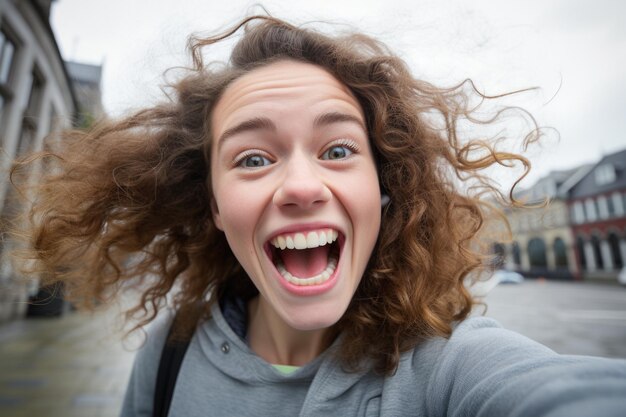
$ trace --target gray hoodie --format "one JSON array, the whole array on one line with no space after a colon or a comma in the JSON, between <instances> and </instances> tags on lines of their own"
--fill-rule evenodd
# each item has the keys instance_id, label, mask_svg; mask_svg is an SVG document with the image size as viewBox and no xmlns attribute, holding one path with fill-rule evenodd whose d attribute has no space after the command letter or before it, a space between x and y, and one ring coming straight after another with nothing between
<instances>
[{"instance_id":1,"label":"gray hoodie","mask_svg":"<svg viewBox=\"0 0 626 417\"><path fill-rule=\"evenodd\" d=\"M626 416L626 361L600 358L558 355L546 347L516 333L503 329L494 320L486 318L470 318L459 324L449 339L434 338L403 354L396 374L388 377L379 376L368 368L356 373L345 373L331 354L335 345L315 360L291 374L284 375L252 352L243 339L232 330L216 302L211 320L200 325L191 342L179 374L169 413L169 417L222 416L491 416L567 417L588 416L600 417ZM137 355L121 413L122 417L151 416L154 388L159 360L171 319L171 314L156 321L148 333L148 340Z\"/></svg>"}]
</instances>

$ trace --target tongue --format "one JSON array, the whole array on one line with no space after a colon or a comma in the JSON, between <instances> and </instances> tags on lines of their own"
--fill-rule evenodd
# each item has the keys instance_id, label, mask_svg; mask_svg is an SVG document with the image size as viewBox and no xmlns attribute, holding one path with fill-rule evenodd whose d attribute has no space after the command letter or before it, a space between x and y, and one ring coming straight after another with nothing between
<instances>
[{"instance_id":1,"label":"tongue","mask_svg":"<svg viewBox=\"0 0 626 417\"><path fill-rule=\"evenodd\" d=\"M300 250L294 250L286 249L281 252L281 256L286 269L288 271L295 277L302 278L307 278L315 276L319 274L325 270L327 266L328 260L329 245L324 245L316 248Z\"/></svg>"}]
</instances>

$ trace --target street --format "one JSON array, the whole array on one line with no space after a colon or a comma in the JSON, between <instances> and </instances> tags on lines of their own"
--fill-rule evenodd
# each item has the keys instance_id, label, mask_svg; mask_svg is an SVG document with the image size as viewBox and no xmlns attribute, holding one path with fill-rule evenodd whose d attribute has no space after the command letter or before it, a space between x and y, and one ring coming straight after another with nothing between
<instances>
[{"instance_id":1,"label":"street","mask_svg":"<svg viewBox=\"0 0 626 417\"><path fill-rule=\"evenodd\" d=\"M0 327L0 415L7 417L20 417L40 415L51 417L112 417L118 414L133 357L133 346L137 346L137 338L121 343L121 334L117 329L114 310L95 314L71 313L60 319L28 319ZM593 355L626 358L626 288L613 285L551 282L528 280L522 284L500 285L492 289L485 299L489 305L487 316L496 318L506 327L524 334L547 345L559 353Z\"/></svg>"}]
</instances>

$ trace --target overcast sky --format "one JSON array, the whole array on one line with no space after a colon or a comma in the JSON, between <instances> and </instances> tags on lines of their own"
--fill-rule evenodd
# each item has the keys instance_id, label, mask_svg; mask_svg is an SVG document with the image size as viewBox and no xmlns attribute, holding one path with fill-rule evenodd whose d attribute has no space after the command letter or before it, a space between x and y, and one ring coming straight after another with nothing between
<instances>
[{"instance_id":1,"label":"overcast sky","mask_svg":"<svg viewBox=\"0 0 626 417\"><path fill-rule=\"evenodd\" d=\"M523 105L533 113L540 124L555 127L560 134L560 141L553 134L530 153L535 171L527 184L552 170L570 168L583 163L594 162L603 155L626 147L626 2L619 0L473 1L405 0L291 0L260 2L274 15L294 22L323 21L335 23L334 28L353 28L381 39L408 63L416 77L441 86L449 86L471 77L480 89L489 95L538 85L539 90L514 97L512 103ZM215 32L232 24L246 14L257 1L235 0L106 0L58 0L54 3L51 21L64 59L104 65L103 88L104 105L109 114L117 116L162 99L163 72L170 67L187 63L185 48L187 36L193 32ZM215 58L224 59L225 50L216 51Z\"/></svg>"}]
</instances>

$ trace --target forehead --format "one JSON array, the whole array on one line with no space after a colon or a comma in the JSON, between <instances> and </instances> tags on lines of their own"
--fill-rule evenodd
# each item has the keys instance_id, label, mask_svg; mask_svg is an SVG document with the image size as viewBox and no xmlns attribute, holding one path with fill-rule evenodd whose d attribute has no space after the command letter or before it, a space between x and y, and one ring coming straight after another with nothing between
<instances>
[{"instance_id":1,"label":"forehead","mask_svg":"<svg viewBox=\"0 0 626 417\"><path fill-rule=\"evenodd\" d=\"M362 108L348 87L324 69L313 64L284 60L254 70L233 81L226 89L212 111L212 130L215 138L229 126L246 119L259 116L259 113L269 113L284 114L297 109L311 112L327 110L346 112L364 121Z\"/></svg>"}]
</instances>

